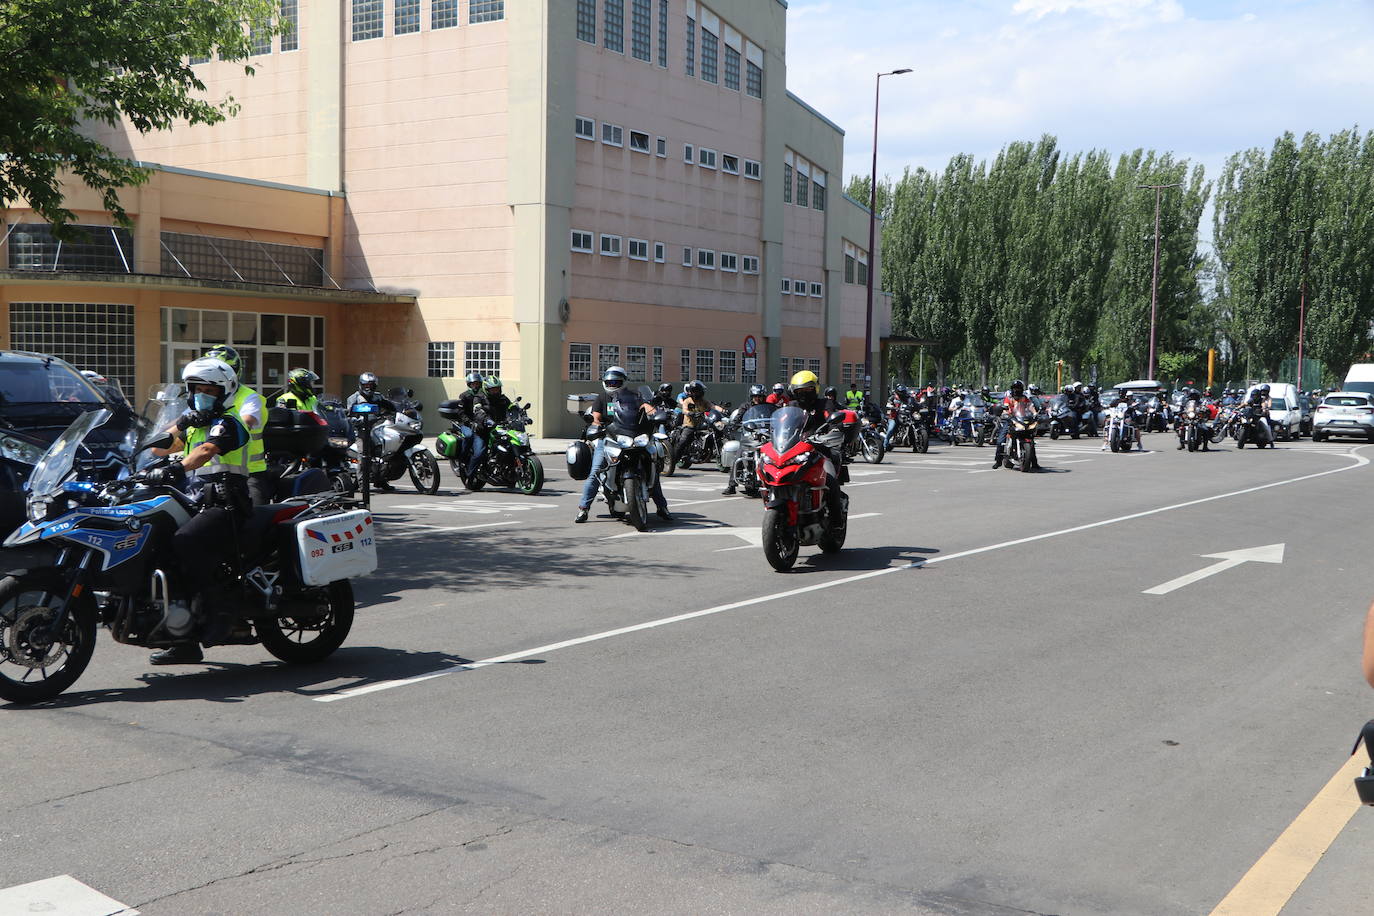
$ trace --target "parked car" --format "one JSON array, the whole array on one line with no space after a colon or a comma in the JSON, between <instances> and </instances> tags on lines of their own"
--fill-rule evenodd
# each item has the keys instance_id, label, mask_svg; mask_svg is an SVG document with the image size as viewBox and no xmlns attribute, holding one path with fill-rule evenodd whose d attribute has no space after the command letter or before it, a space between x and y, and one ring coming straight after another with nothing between
<instances>
[{"instance_id":1,"label":"parked car","mask_svg":"<svg viewBox=\"0 0 1374 916\"><path fill-rule=\"evenodd\" d=\"M1271 406L1269 412L1270 424L1276 438L1285 440L1300 439L1302 420L1297 387L1290 383L1269 382ZM1247 391L1247 398L1252 391L1259 386L1252 386Z\"/></svg>"},{"instance_id":2,"label":"parked car","mask_svg":"<svg viewBox=\"0 0 1374 916\"><path fill-rule=\"evenodd\" d=\"M1331 436L1360 436L1374 442L1374 395L1361 391L1338 391L1327 395L1316 410L1313 422L1312 438L1314 442L1319 442Z\"/></svg>"},{"instance_id":3,"label":"parked car","mask_svg":"<svg viewBox=\"0 0 1374 916\"><path fill-rule=\"evenodd\" d=\"M0 536L6 535L25 520L26 500L23 488L36 462L79 413L104 408L113 412L111 420L85 440L92 453L80 456L79 463L94 479L111 475L120 467L118 451L140 422L138 417L124 402L115 402L68 363L52 356L22 351L0 350Z\"/></svg>"}]
</instances>

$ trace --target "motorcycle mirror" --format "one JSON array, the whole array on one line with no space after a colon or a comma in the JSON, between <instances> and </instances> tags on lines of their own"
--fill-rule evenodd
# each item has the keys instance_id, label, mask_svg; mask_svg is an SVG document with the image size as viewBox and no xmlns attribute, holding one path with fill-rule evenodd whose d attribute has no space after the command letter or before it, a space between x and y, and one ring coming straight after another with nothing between
<instances>
[{"instance_id":1,"label":"motorcycle mirror","mask_svg":"<svg viewBox=\"0 0 1374 916\"><path fill-rule=\"evenodd\" d=\"M174 444L175 438L169 433L164 431L160 434L152 438L139 448L136 454L154 448L168 449Z\"/></svg>"}]
</instances>

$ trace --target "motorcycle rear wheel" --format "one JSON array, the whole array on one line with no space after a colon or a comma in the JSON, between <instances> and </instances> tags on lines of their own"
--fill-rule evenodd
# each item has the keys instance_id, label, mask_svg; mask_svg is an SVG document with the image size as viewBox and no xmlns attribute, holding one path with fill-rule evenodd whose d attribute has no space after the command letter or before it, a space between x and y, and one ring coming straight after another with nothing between
<instances>
[{"instance_id":1,"label":"motorcycle rear wheel","mask_svg":"<svg viewBox=\"0 0 1374 916\"><path fill-rule=\"evenodd\" d=\"M276 658L289 664L309 664L321 661L339 648L350 632L354 617L354 598L350 581L345 579L331 583L328 587L330 613L321 620L307 620L268 618L256 621L255 630L265 649Z\"/></svg>"},{"instance_id":2,"label":"motorcycle rear wheel","mask_svg":"<svg viewBox=\"0 0 1374 916\"><path fill-rule=\"evenodd\" d=\"M799 551L799 540L796 530L787 523L785 506L765 510L762 526L762 537L765 556L771 567L776 571L782 572L787 571L795 564Z\"/></svg>"},{"instance_id":3,"label":"motorcycle rear wheel","mask_svg":"<svg viewBox=\"0 0 1374 916\"><path fill-rule=\"evenodd\" d=\"M53 645L37 650L46 653L42 660L61 663L42 667L32 655L35 650L27 641L27 634L51 620L56 611L46 603L23 603L25 598L52 601L54 593L65 588L56 577L26 574L21 577L7 577L0 581L0 699L19 704L39 702L58 696L78 679L89 663L96 643L97 617L95 606L89 595L77 599L61 635ZM16 650L29 657L24 663L16 662L10 653ZM36 671L39 678L27 681ZM51 656L55 649L61 658Z\"/></svg>"},{"instance_id":4,"label":"motorcycle rear wheel","mask_svg":"<svg viewBox=\"0 0 1374 916\"><path fill-rule=\"evenodd\" d=\"M517 459L515 487L521 493L527 495L537 495L541 490L544 483L544 473L541 461L537 456L533 454Z\"/></svg>"},{"instance_id":5,"label":"motorcycle rear wheel","mask_svg":"<svg viewBox=\"0 0 1374 916\"><path fill-rule=\"evenodd\" d=\"M832 526L831 530L819 539L818 546L823 553L833 554L839 552L843 547L847 534L847 507L838 525ZM842 498L847 506L847 498Z\"/></svg>"},{"instance_id":6,"label":"motorcycle rear wheel","mask_svg":"<svg viewBox=\"0 0 1374 916\"><path fill-rule=\"evenodd\" d=\"M407 467L411 481L417 491L422 494L431 495L435 494L439 488L440 478L440 472L437 460L430 454L423 452L411 457Z\"/></svg>"}]
</instances>

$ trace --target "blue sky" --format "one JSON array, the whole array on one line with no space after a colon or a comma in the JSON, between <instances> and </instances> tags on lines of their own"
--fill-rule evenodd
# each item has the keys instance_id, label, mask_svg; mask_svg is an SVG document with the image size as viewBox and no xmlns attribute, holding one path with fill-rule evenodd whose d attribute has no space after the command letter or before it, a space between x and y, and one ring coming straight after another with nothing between
<instances>
[{"instance_id":1,"label":"blue sky","mask_svg":"<svg viewBox=\"0 0 1374 916\"><path fill-rule=\"evenodd\" d=\"M1268 147L1282 131L1329 133L1349 127L1374 128L1369 106L1374 97L1374 0L1335 0L1242 2L1183 0L789 0L788 88L847 130L845 175L867 174L870 166L874 73L910 66L915 73L883 79L879 172L898 176L906 165L942 169L952 154L962 151L989 158L1010 141L1053 133L1066 151L1103 147L1115 155L1139 147L1167 150L1204 164L1213 179L1228 154L1255 146Z\"/></svg>"}]
</instances>

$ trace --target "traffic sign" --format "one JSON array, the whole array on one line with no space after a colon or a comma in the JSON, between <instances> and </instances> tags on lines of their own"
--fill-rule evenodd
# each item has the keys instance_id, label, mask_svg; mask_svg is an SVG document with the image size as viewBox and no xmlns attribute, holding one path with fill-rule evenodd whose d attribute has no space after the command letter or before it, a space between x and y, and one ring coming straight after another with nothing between
<instances>
[{"instance_id":1,"label":"traffic sign","mask_svg":"<svg viewBox=\"0 0 1374 916\"><path fill-rule=\"evenodd\" d=\"M756 353L757 347L755 338L751 335L747 335L744 340L744 355L747 357L753 357Z\"/></svg>"}]
</instances>

